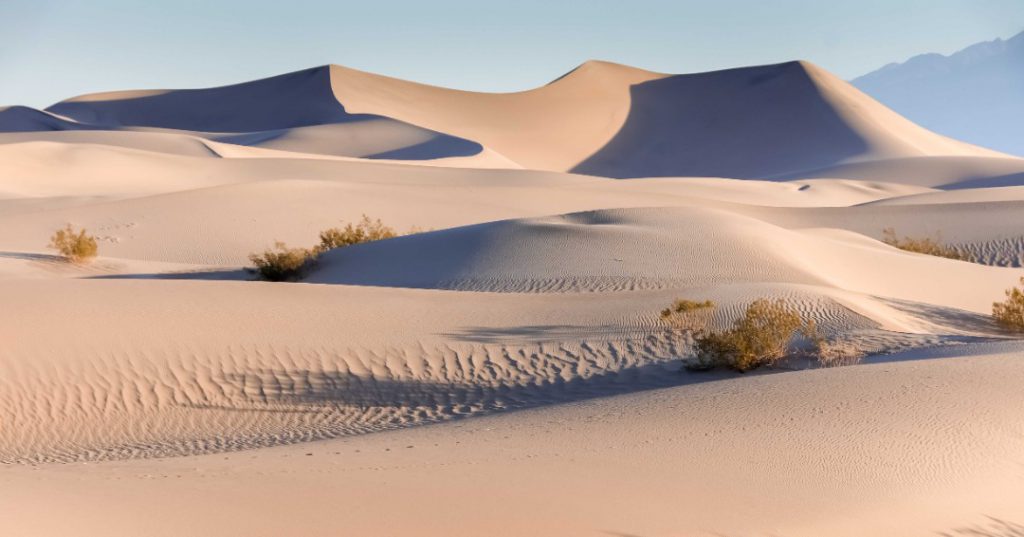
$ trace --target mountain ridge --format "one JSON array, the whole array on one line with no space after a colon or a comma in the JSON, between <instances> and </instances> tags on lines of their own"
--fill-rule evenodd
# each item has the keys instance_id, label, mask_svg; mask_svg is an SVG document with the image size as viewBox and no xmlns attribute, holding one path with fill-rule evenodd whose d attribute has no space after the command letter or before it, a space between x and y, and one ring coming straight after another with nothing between
<instances>
[{"instance_id":1,"label":"mountain ridge","mask_svg":"<svg viewBox=\"0 0 1024 537\"><path fill-rule=\"evenodd\" d=\"M854 79L851 83L909 119L939 133L1009 154L1024 155L1024 137L1018 126L1024 118L1024 31L1009 38L977 43L949 55L933 53L917 55L903 62L888 64L877 70Z\"/></svg>"}]
</instances>

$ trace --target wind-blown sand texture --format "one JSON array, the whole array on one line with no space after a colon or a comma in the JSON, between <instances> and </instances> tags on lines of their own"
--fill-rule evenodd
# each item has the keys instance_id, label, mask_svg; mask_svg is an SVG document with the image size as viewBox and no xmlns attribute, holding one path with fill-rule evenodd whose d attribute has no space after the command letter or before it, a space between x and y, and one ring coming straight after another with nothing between
<instances>
[{"instance_id":1,"label":"wind-blown sand texture","mask_svg":"<svg viewBox=\"0 0 1024 537\"><path fill-rule=\"evenodd\" d=\"M41 111L15 106L0 112L0 534L45 535L1018 535L1024 520L1024 346L989 320L991 304L1020 279L1024 250L1024 160L944 138L914 125L820 68L804 62L674 76L590 61L542 88L514 94L480 94L426 86L331 65L223 88L116 92L75 97ZM860 365L825 369L798 361L752 374L681 372L688 345L659 321L657 312L677 297L716 301L713 325L726 328L755 298L781 297L825 331L872 354ZM326 252L301 283L261 283L245 270L248 255L279 241L311 247L320 230L356 220L366 213L410 235ZM52 232L68 223L86 228L99 239L100 257L85 266L66 264L45 247ZM937 236L978 263L908 253L879 242L888 226L909 237Z\"/></svg>"}]
</instances>

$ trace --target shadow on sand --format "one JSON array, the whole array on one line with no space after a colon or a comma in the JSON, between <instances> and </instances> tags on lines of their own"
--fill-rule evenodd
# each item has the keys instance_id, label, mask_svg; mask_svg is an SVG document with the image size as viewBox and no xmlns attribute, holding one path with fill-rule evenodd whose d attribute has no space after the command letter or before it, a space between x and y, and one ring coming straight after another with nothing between
<instances>
[{"instance_id":1,"label":"shadow on sand","mask_svg":"<svg viewBox=\"0 0 1024 537\"><path fill-rule=\"evenodd\" d=\"M109 274L93 276L89 279L130 279L134 280L141 279L166 280L213 280L236 281L251 281L255 280L254 275L245 269L233 269L228 270L188 271L183 272L149 273Z\"/></svg>"},{"instance_id":2,"label":"shadow on sand","mask_svg":"<svg viewBox=\"0 0 1024 537\"><path fill-rule=\"evenodd\" d=\"M988 517L989 522L983 525L978 525L953 529L951 532L936 532L941 537L1024 537L1024 525L993 517Z\"/></svg>"},{"instance_id":3,"label":"shadow on sand","mask_svg":"<svg viewBox=\"0 0 1024 537\"><path fill-rule=\"evenodd\" d=\"M43 262L58 262L62 263L66 262L65 258L58 255L20 252L14 252L0 251L0 258L16 259Z\"/></svg>"},{"instance_id":4,"label":"shadow on sand","mask_svg":"<svg viewBox=\"0 0 1024 537\"><path fill-rule=\"evenodd\" d=\"M634 85L630 89L630 108L624 125L608 143L571 170L575 173L621 178L676 176L762 178L793 171L826 167L867 151L868 143L836 111L815 80L807 65L799 62L696 74L671 76Z\"/></svg>"},{"instance_id":5,"label":"shadow on sand","mask_svg":"<svg viewBox=\"0 0 1024 537\"><path fill-rule=\"evenodd\" d=\"M262 369L227 375L220 379L232 403L225 405L187 405L197 408L215 408L219 410L251 411L264 405L281 405L292 408L259 408L271 412L304 412L294 406L374 408L434 408L449 416L464 414L471 408L474 413L528 408L704 382L734 380L738 375L724 371L693 373L682 371L678 360L673 360L599 372L590 376L569 379L525 377L518 383L504 379L500 381L465 379L448 382L410 379L394 379L365 377L342 372L277 369ZM767 370L756 374L771 374Z\"/></svg>"}]
</instances>

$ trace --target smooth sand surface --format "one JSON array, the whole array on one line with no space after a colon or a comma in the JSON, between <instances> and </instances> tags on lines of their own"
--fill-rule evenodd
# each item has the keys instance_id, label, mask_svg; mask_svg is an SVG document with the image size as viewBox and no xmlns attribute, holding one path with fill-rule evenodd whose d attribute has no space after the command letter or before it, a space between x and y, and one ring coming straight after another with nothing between
<instances>
[{"instance_id":1,"label":"smooth sand surface","mask_svg":"<svg viewBox=\"0 0 1024 537\"><path fill-rule=\"evenodd\" d=\"M482 94L432 87L330 65L222 88L117 92L75 97L41 111L15 106L0 113L0 535L746 535L813 536L1015 535L1024 521L1024 346L990 319L991 305L1023 275L1024 161L950 140L912 124L816 66L803 62L671 76L604 62L589 62L544 87L512 94ZM824 369L797 357L755 374L681 372L689 345L660 322L657 312L678 297L716 301L711 326L725 329L756 298L782 298L827 334L872 354L860 365ZM245 270L249 256L279 241L310 248L321 231L365 215L381 219L404 236L326 252L300 282L262 283ZM98 240L100 257L85 265L70 265L45 247L53 231L69 223L87 228ZM880 242L887 227L904 236L937 238L978 261L971 263L902 251Z\"/></svg>"}]
</instances>

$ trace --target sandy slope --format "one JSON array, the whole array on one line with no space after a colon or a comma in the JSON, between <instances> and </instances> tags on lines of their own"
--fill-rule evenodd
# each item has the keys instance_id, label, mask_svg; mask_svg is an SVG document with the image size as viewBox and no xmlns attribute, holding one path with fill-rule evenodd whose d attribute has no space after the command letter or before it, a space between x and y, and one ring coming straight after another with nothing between
<instances>
[{"instance_id":1,"label":"sandy slope","mask_svg":"<svg viewBox=\"0 0 1024 537\"><path fill-rule=\"evenodd\" d=\"M436 88L331 66L221 88L106 93L69 99L43 112L17 107L0 110L0 500L0 535L322 535L933 535L1000 519L1022 521L1021 346L997 328L987 314L1021 270L1024 234L1012 225L1024 214L1023 161L936 136L902 119L816 66L802 62L672 77L590 61L545 87L513 94L481 94ZM877 354L918 347L912 354L853 367L810 370L798 359L769 374L680 373L687 342L658 322L657 311L680 296L717 302L711 324L725 328L755 298L781 297L829 334ZM259 283L243 270L249 254L279 241L310 247L320 230L358 219L364 213L414 235L327 252L302 283ZM101 257L87 266L69 266L45 248L50 233L67 223L88 228L99 240ZM981 262L962 262L899 251L878 241L886 226L913 237L937 235Z\"/></svg>"},{"instance_id":2,"label":"sandy slope","mask_svg":"<svg viewBox=\"0 0 1024 537\"><path fill-rule=\"evenodd\" d=\"M1024 379L1019 345L1004 349L967 349L968 356L724 379L401 431L294 446L220 455L76 466L0 468L2 527L10 533L38 535L281 535L300 534L433 535L722 535L853 536L1015 535L997 521L1019 524L1024 515L1019 500L1024 493L1020 384ZM61 506L63 517L49 516L54 505Z\"/></svg>"},{"instance_id":3,"label":"sandy slope","mask_svg":"<svg viewBox=\"0 0 1024 537\"><path fill-rule=\"evenodd\" d=\"M943 337L1000 335L983 314L1018 277L1018 271L901 252L851 232L832 230L792 231L723 209L679 208L614 210L483 224L415 235L328 253L305 284L278 284L244 281L246 274L229 266L164 266L130 259L106 259L97 268L113 263L107 274L66 274L55 280L53 265L29 255L5 254L11 273L1 284L8 307L0 315L0 337L9 342L0 364L7 372L0 409L10 432L0 450L6 460L66 460L206 452L323 437L564 399L578 388L593 393L586 379L611 376L614 386L625 368L648 380L628 383L634 387L673 381L663 369L646 367L675 360L681 350L655 319L657 310L677 296L714 299L721 306L716 322L723 325L749 301L762 296L783 296L830 333L856 336L874 350L938 341ZM317 402L339 391L355 398L312 413L266 412L301 401ZM199 254L221 248L213 234L195 232ZM439 393L402 387L407 382L429 382ZM501 390L524 386L544 388L509 394ZM164 250L169 258L178 256L174 242ZM60 325L60 339L45 335Z\"/></svg>"}]
</instances>

